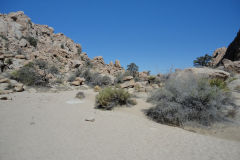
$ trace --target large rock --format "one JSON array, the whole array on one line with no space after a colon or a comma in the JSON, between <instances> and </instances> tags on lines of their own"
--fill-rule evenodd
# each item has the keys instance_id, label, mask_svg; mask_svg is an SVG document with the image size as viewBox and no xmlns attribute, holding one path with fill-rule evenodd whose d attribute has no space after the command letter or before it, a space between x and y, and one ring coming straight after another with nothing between
<instances>
[{"instance_id":1,"label":"large rock","mask_svg":"<svg viewBox=\"0 0 240 160\"><path fill-rule=\"evenodd\" d=\"M24 86L23 88L24 85L20 83L18 84L14 87L14 89L16 92L20 92L24 91Z\"/></svg>"},{"instance_id":2,"label":"large rock","mask_svg":"<svg viewBox=\"0 0 240 160\"><path fill-rule=\"evenodd\" d=\"M185 76L185 73L191 73L197 76L200 76L208 78L216 78L225 80L230 77L230 73L220 70L216 69L213 69L205 67L203 68L190 68L184 69L184 70L177 73L177 75L180 79L182 77L180 76Z\"/></svg>"},{"instance_id":3,"label":"large rock","mask_svg":"<svg viewBox=\"0 0 240 160\"><path fill-rule=\"evenodd\" d=\"M236 37L235 38L230 44L227 49L226 52L226 53L223 58L224 58L228 59L232 61L240 61L240 30L239 30Z\"/></svg>"},{"instance_id":4,"label":"large rock","mask_svg":"<svg viewBox=\"0 0 240 160\"><path fill-rule=\"evenodd\" d=\"M226 59L225 59L222 61L224 65L224 67L227 71L236 73L240 73L240 61L234 61L234 62L230 60Z\"/></svg>"},{"instance_id":5,"label":"large rock","mask_svg":"<svg viewBox=\"0 0 240 160\"><path fill-rule=\"evenodd\" d=\"M131 81L127 81L121 84L120 85L121 88L133 88L135 84L135 81L133 80L129 80Z\"/></svg>"},{"instance_id":6,"label":"large rock","mask_svg":"<svg viewBox=\"0 0 240 160\"><path fill-rule=\"evenodd\" d=\"M123 78L123 81L129 81L133 79L133 76L127 76Z\"/></svg>"},{"instance_id":7,"label":"large rock","mask_svg":"<svg viewBox=\"0 0 240 160\"><path fill-rule=\"evenodd\" d=\"M212 66L218 66L221 62L223 58L225 55L227 48L225 47L221 47L223 48L219 48L215 50L212 56Z\"/></svg>"},{"instance_id":8,"label":"large rock","mask_svg":"<svg viewBox=\"0 0 240 160\"><path fill-rule=\"evenodd\" d=\"M121 66L120 61L119 60L115 60L115 67L116 67L120 68Z\"/></svg>"},{"instance_id":9,"label":"large rock","mask_svg":"<svg viewBox=\"0 0 240 160\"><path fill-rule=\"evenodd\" d=\"M71 85L76 86L80 86L81 82L80 84L80 81L75 81L71 82Z\"/></svg>"}]
</instances>

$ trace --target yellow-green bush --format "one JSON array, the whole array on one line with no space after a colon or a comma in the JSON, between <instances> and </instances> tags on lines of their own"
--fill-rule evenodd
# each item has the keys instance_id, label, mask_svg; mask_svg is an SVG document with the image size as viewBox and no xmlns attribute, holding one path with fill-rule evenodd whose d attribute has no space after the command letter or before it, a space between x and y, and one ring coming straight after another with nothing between
<instances>
[{"instance_id":1,"label":"yellow-green bush","mask_svg":"<svg viewBox=\"0 0 240 160\"><path fill-rule=\"evenodd\" d=\"M210 86L213 86L211 87L215 86L226 91L228 90L227 85L227 84L224 80L216 78L212 79L210 79L209 82Z\"/></svg>"},{"instance_id":2,"label":"yellow-green bush","mask_svg":"<svg viewBox=\"0 0 240 160\"><path fill-rule=\"evenodd\" d=\"M99 108L106 109L104 110L109 110L118 105L123 105L127 104L129 99L130 99L130 94L126 91L122 89L111 88L109 87L100 91L98 95L96 97L96 107Z\"/></svg>"}]
</instances>

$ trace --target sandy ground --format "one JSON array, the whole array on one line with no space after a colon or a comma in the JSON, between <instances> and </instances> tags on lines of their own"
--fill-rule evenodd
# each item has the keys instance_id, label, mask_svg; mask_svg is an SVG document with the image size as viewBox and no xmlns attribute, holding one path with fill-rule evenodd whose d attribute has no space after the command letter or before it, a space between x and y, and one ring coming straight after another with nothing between
<instances>
[{"instance_id":1,"label":"sandy ground","mask_svg":"<svg viewBox=\"0 0 240 160\"><path fill-rule=\"evenodd\" d=\"M13 101L0 101L0 160L162 160L215 160L240 160L240 141L236 141L217 138L187 131L179 128L158 124L146 118L140 110L151 106L141 99L138 99L138 105L131 108L119 108L112 111L103 111L94 109L95 93L91 90L85 90L86 97L83 101L79 101L74 98L78 91L66 91L58 93L31 93L25 92L12 94ZM94 122L85 121L86 117L88 119L95 118Z\"/></svg>"}]
</instances>

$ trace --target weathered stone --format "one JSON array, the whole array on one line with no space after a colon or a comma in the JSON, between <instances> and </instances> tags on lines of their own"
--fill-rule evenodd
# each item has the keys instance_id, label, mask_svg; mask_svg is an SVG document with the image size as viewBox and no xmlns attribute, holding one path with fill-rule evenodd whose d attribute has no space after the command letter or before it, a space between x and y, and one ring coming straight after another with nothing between
<instances>
[{"instance_id":1,"label":"weathered stone","mask_svg":"<svg viewBox=\"0 0 240 160\"><path fill-rule=\"evenodd\" d=\"M115 60L115 67L116 67L120 68L121 66L120 61L119 60Z\"/></svg>"},{"instance_id":2,"label":"weathered stone","mask_svg":"<svg viewBox=\"0 0 240 160\"><path fill-rule=\"evenodd\" d=\"M18 84L14 87L14 89L16 92L20 92L24 91L23 84L20 83Z\"/></svg>"},{"instance_id":3,"label":"weathered stone","mask_svg":"<svg viewBox=\"0 0 240 160\"><path fill-rule=\"evenodd\" d=\"M75 86L79 86L81 84L80 81L74 81L70 83L72 84L71 85Z\"/></svg>"},{"instance_id":4,"label":"weathered stone","mask_svg":"<svg viewBox=\"0 0 240 160\"><path fill-rule=\"evenodd\" d=\"M28 45L28 41L26 39L22 38L19 42L19 46L22 47L27 47Z\"/></svg>"},{"instance_id":5,"label":"weathered stone","mask_svg":"<svg viewBox=\"0 0 240 160\"><path fill-rule=\"evenodd\" d=\"M7 78L2 78L4 79L0 79L0 83L9 83L9 79Z\"/></svg>"},{"instance_id":6,"label":"weathered stone","mask_svg":"<svg viewBox=\"0 0 240 160\"><path fill-rule=\"evenodd\" d=\"M24 55L16 55L15 58L20 59L26 59L26 56Z\"/></svg>"},{"instance_id":7,"label":"weathered stone","mask_svg":"<svg viewBox=\"0 0 240 160\"><path fill-rule=\"evenodd\" d=\"M0 96L0 100L12 100L12 98L8 96Z\"/></svg>"},{"instance_id":8,"label":"weathered stone","mask_svg":"<svg viewBox=\"0 0 240 160\"><path fill-rule=\"evenodd\" d=\"M208 78L216 78L225 80L230 77L230 73L220 70L208 68L206 67L202 68L189 68L185 69L182 71L181 71L176 75L180 78L182 77L180 76L185 76L185 73L191 73L197 76L200 76Z\"/></svg>"},{"instance_id":9,"label":"weathered stone","mask_svg":"<svg viewBox=\"0 0 240 160\"><path fill-rule=\"evenodd\" d=\"M79 81L81 85L84 84L85 80L85 78L77 77L76 76L75 81Z\"/></svg>"},{"instance_id":10,"label":"weathered stone","mask_svg":"<svg viewBox=\"0 0 240 160\"><path fill-rule=\"evenodd\" d=\"M85 94L83 92L79 92L76 94L76 98L80 99L84 99L85 98Z\"/></svg>"},{"instance_id":11,"label":"weathered stone","mask_svg":"<svg viewBox=\"0 0 240 160\"><path fill-rule=\"evenodd\" d=\"M133 79L133 77L131 76L127 76L123 78L123 81L129 81Z\"/></svg>"},{"instance_id":12,"label":"weathered stone","mask_svg":"<svg viewBox=\"0 0 240 160\"><path fill-rule=\"evenodd\" d=\"M225 47L221 47L223 48L219 48L215 50L212 56L212 60L211 64L212 66L216 66L220 64L226 52L227 48Z\"/></svg>"},{"instance_id":13,"label":"weathered stone","mask_svg":"<svg viewBox=\"0 0 240 160\"><path fill-rule=\"evenodd\" d=\"M224 65L224 67L227 71L236 73L240 73L240 61L236 61L232 62L231 60L225 59L222 61Z\"/></svg>"},{"instance_id":14,"label":"weathered stone","mask_svg":"<svg viewBox=\"0 0 240 160\"><path fill-rule=\"evenodd\" d=\"M133 80L129 80L131 81L127 81L122 84L120 84L120 87L123 88L133 88L135 84L135 81Z\"/></svg>"}]
</instances>

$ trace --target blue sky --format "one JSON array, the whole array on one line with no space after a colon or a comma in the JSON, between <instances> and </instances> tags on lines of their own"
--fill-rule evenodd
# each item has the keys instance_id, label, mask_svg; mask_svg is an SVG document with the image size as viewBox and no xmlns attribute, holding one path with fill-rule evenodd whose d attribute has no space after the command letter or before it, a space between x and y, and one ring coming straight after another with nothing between
<instances>
[{"instance_id":1,"label":"blue sky","mask_svg":"<svg viewBox=\"0 0 240 160\"><path fill-rule=\"evenodd\" d=\"M182 68L191 67L193 60L197 57L208 53L212 54L215 49L224 46L228 46L233 39L240 28L240 0L147 0L82 0L76 1L70 0L66 1L54 0L43 0L39 1L33 0L1 0L0 13L7 13L22 10L31 18L34 23L41 24L46 24L54 28L56 33L61 32L72 39L76 42L81 44L84 51L92 58L100 55L104 57L105 62L109 63L112 60L119 59L122 65L125 66L132 62L136 63L140 68L140 70L150 70L154 73L161 72L167 72L171 68Z\"/></svg>"}]
</instances>

